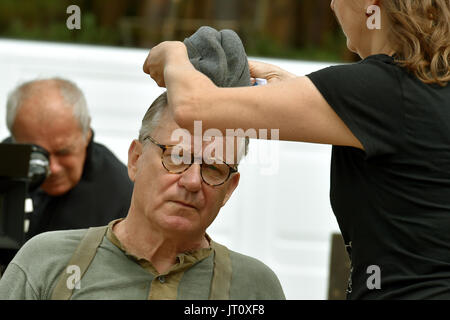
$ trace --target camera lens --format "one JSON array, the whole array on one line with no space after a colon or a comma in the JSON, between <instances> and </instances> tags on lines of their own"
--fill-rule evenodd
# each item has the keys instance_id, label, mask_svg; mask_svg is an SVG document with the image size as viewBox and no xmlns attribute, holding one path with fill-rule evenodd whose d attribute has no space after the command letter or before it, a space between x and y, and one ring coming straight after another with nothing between
<instances>
[{"instance_id":1,"label":"camera lens","mask_svg":"<svg viewBox=\"0 0 450 320\"><path fill-rule=\"evenodd\" d=\"M32 145L32 151L30 156L29 169L28 173L29 183L28 190L31 192L38 188L50 174L49 159L49 153L43 148L37 145Z\"/></svg>"}]
</instances>

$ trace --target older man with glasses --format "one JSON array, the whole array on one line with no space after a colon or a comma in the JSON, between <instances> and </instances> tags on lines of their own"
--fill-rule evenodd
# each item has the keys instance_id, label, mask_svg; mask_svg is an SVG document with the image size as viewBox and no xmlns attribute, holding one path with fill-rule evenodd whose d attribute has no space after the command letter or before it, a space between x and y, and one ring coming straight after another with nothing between
<instances>
[{"instance_id":1,"label":"older man with glasses","mask_svg":"<svg viewBox=\"0 0 450 320\"><path fill-rule=\"evenodd\" d=\"M235 156L236 163L227 163L215 155L205 160L206 148L212 141L203 143L203 148L196 154L189 144L182 145L179 140L173 140L173 133L179 128L167 108L167 97L164 93L151 105L144 118L138 139L133 141L129 149L128 162L128 173L135 186L127 218L112 221L108 226L80 230L51 232L39 235L27 242L9 266L0 282L0 299L236 299L285 299L284 294L278 279L271 269L256 259L234 252L215 242L205 232L238 185L240 175L236 169L242 154ZM237 154L239 143L235 143L232 152ZM229 145L224 145L224 152L230 154ZM244 145L247 150L248 139Z\"/></svg>"}]
</instances>

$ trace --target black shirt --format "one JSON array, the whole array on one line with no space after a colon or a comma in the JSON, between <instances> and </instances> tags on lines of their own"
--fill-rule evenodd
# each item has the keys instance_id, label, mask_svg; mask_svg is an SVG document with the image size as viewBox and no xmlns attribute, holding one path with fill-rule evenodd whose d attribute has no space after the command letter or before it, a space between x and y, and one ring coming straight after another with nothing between
<instances>
[{"instance_id":1,"label":"black shirt","mask_svg":"<svg viewBox=\"0 0 450 320\"><path fill-rule=\"evenodd\" d=\"M330 105L364 146L365 151L351 147L333 146L331 165L331 203L352 261L352 274L349 282L348 299L417 299L450 298L450 85L442 87L436 84L425 84L394 62L393 58L386 55L374 55L354 64L330 67L307 75ZM380 283L373 277L378 275Z\"/></svg>"},{"instance_id":2,"label":"black shirt","mask_svg":"<svg viewBox=\"0 0 450 320\"><path fill-rule=\"evenodd\" d=\"M78 229L107 225L110 221L126 216L130 205L133 185L129 178L126 166L117 159L115 155L104 146L93 141L93 133L87 148L86 158L81 179L76 186L63 195L59 196L51 196L43 192L40 188L29 195L33 201L33 212L30 219L29 231L26 235L26 240L42 232L59 230ZM3 250L0 253L1 263L7 265L17 250ZM8 138L5 142L11 141Z\"/></svg>"},{"instance_id":3,"label":"black shirt","mask_svg":"<svg viewBox=\"0 0 450 320\"><path fill-rule=\"evenodd\" d=\"M30 195L33 200L34 211L31 217L29 231L26 238L30 238L40 233L48 231L84 228L107 225L110 221L126 216L130 205L133 185L129 178L126 166L115 157L112 152L103 145L93 142L93 134L90 143L88 144L86 158L80 183L63 195L59 196L50 196L38 189Z\"/></svg>"}]
</instances>

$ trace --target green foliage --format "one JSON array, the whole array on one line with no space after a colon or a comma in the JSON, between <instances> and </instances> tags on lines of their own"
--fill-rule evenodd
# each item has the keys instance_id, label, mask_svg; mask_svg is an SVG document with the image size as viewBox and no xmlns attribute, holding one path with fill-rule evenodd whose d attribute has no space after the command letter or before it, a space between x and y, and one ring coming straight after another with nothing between
<instances>
[{"instance_id":1,"label":"green foliage","mask_svg":"<svg viewBox=\"0 0 450 320\"><path fill-rule=\"evenodd\" d=\"M78 43L119 46L123 45L121 37L122 32L119 26L119 19L130 12L130 7L136 9L131 14L138 15L139 2L127 1L127 5L115 17L110 23L101 25L100 21L110 13L114 16L117 8L109 4L116 0L0 0L0 37L9 38ZM254 56L259 56L322 61L343 61L343 52L346 52L345 38L341 32L331 31L325 37L320 46L306 45L298 48L291 45L280 45L278 41L264 34L244 36L243 40L248 54ZM69 16L66 12L67 7L73 4L78 5L81 9L81 29L69 30L65 24ZM137 37L133 40L126 42L130 45L138 46L143 43L148 43L143 38L148 37L145 32L141 32L142 35Z\"/></svg>"},{"instance_id":2,"label":"green foliage","mask_svg":"<svg viewBox=\"0 0 450 320\"><path fill-rule=\"evenodd\" d=\"M81 15L81 30L69 30L66 25L66 21L69 16L66 12L67 7L73 3L77 5L76 1L58 0L21 1L13 0L2 0L0 3L0 37L21 39L51 41L112 45L120 45L119 33L111 27L100 26L93 12L82 10Z\"/></svg>"},{"instance_id":3,"label":"green foliage","mask_svg":"<svg viewBox=\"0 0 450 320\"><path fill-rule=\"evenodd\" d=\"M271 57L290 59L337 62L342 61L342 55L346 48L346 42L345 37L341 32L336 34L330 34L326 35L324 45L320 46L315 46L309 45L299 48L298 47L284 46L280 45L277 40L264 35L257 36L252 40L246 41L246 48L247 54L252 56Z\"/></svg>"}]
</instances>

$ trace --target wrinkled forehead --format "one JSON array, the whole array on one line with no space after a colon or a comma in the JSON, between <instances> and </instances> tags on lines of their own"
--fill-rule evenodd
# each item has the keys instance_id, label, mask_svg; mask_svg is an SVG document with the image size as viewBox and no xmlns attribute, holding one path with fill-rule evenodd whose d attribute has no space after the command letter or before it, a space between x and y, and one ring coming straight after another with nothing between
<instances>
[{"instance_id":1,"label":"wrinkled forehead","mask_svg":"<svg viewBox=\"0 0 450 320\"><path fill-rule=\"evenodd\" d=\"M213 158L217 158L231 164L237 164L245 153L245 139L242 135L240 136L236 133L233 134L223 135L221 131L217 129L213 129L203 130L201 121L196 121L194 128L194 134L192 134L186 129L180 128L169 114L166 111L161 118L157 127L153 131L151 135L154 140L161 144L175 146L190 152L199 157Z\"/></svg>"}]
</instances>

